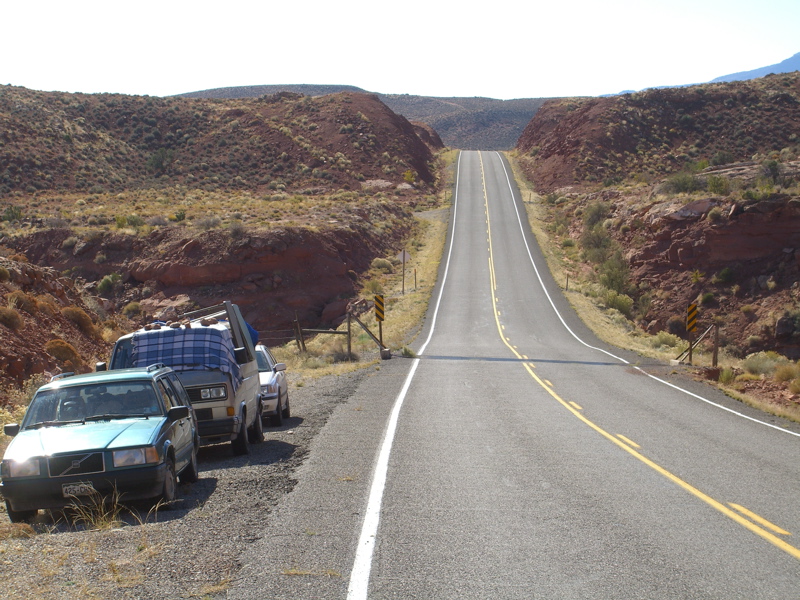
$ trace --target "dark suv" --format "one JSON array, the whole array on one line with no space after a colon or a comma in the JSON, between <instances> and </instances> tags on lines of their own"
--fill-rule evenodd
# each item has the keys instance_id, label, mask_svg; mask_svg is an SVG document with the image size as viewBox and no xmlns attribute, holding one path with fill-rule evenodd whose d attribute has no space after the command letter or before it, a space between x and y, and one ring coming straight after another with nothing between
<instances>
[{"instance_id":1,"label":"dark suv","mask_svg":"<svg viewBox=\"0 0 800 600\"><path fill-rule=\"evenodd\" d=\"M113 500L122 502L152 498L168 503L176 499L178 475L185 482L194 482L198 479L197 452L199 441L195 417L186 391L174 371L160 363L146 367L58 377L36 391L21 424L4 425L5 434L14 438L6 450L0 469L0 491L5 499L9 518L13 522L29 520L41 509L56 509L71 505Z\"/></svg>"}]
</instances>

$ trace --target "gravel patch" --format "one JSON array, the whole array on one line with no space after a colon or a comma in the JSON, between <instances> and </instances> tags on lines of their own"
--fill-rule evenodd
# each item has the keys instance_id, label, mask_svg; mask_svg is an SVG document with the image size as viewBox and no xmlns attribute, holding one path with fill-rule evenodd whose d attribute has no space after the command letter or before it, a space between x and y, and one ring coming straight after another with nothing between
<instances>
[{"instance_id":1,"label":"gravel patch","mask_svg":"<svg viewBox=\"0 0 800 600\"><path fill-rule=\"evenodd\" d=\"M16 599L83 598L222 598L242 565L241 558L251 544L258 541L273 508L296 484L295 473L307 456L311 442L325 424L336 406L350 397L369 370L362 369L351 374L305 379L300 387L296 382L290 389L292 416L279 428L265 428L266 442L251 446L250 456L234 457L229 444L203 447L199 454L200 480L194 484L180 486L180 496L171 509L148 513L147 505L122 512L115 526L104 528L77 522L58 512L41 512L32 526L9 524L4 508L0 508L0 567L3 577L2 596Z\"/></svg>"}]
</instances>

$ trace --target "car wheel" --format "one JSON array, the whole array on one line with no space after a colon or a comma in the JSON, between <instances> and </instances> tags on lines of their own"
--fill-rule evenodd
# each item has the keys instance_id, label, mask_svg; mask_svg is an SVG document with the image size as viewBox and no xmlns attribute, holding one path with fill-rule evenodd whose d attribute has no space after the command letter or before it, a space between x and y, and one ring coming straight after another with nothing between
<instances>
[{"instance_id":1,"label":"car wheel","mask_svg":"<svg viewBox=\"0 0 800 600\"><path fill-rule=\"evenodd\" d=\"M234 455L249 455L250 449L246 426L243 418L239 433L236 438L231 442Z\"/></svg>"},{"instance_id":2,"label":"car wheel","mask_svg":"<svg viewBox=\"0 0 800 600\"><path fill-rule=\"evenodd\" d=\"M35 518L38 513L38 510L29 510L17 511L12 509L9 502L6 500L6 509L10 522L15 523L28 522Z\"/></svg>"},{"instance_id":3,"label":"car wheel","mask_svg":"<svg viewBox=\"0 0 800 600\"><path fill-rule=\"evenodd\" d=\"M181 483L193 483L199 480L199 474L197 460L197 446L193 444L191 455L189 463L180 474L180 479Z\"/></svg>"},{"instance_id":4,"label":"car wheel","mask_svg":"<svg viewBox=\"0 0 800 600\"><path fill-rule=\"evenodd\" d=\"M171 504L177 497L177 489L178 483L174 460L170 457L168 457L165 462L165 477L162 491L158 499L163 504L162 508L169 508Z\"/></svg>"},{"instance_id":5,"label":"car wheel","mask_svg":"<svg viewBox=\"0 0 800 600\"><path fill-rule=\"evenodd\" d=\"M291 412L289 400L288 391L287 392L285 398L285 405L282 411L282 416L285 420L291 417Z\"/></svg>"},{"instance_id":6,"label":"car wheel","mask_svg":"<svg viewBox=\"0 0 800 600\"><path fill-rule=\"evenodd\" d=\"M276 411L274 415L270 416L270 424L275 427L280 427L283 423L283 417L281 407L281 399L279 391L278 401L276 407Z\"/></svg>"},{"instance_id":7,"label":"car wheel","mask_svg":"<svg viewBox=\"0 0 800 600\"><path fill-rule=\"evenodd\" d=\"M261 410L259 410L256 418L253 425L249 431L250 440L249 441L254 444L262 443L264 440L263 422L262 417Z\"/></svg>"}]
</instances>

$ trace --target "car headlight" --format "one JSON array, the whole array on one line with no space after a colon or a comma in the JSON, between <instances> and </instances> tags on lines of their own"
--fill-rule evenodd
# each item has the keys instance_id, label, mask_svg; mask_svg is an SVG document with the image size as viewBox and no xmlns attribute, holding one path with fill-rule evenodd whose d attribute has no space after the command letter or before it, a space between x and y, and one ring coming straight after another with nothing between
<instances>
[{"instance_id":1,"label":"car headlight","mask_svg":"<svg viewBox=\"0 0 800 600\"><path fill-rule=\"evenodd\" d=\"M158 453L155 447L148 447L144 448L139 448L113 451L113 463L115 468L126 467L159 462L159 458Z\"/></svg>"},{"instance_id":2,"label":"car headlight","mask_svg":"<svg viewBox=\"0 0 800 600\"><path fill-rule=\"evenodd\" d=\"M31 459L20 461L11 460L3 461L2 468L2 473L3 477L28 477L39 476L41 472L40 466L40 462L38 458L31 458Z\"/></svg>"},{"instance_id":3,"label":"car headlight","mask_svg":"<svg viewBox=\"0 0 800 600\"><path fill-rule=\"evenodd\" d=\"M267 384L261 386L261 392L265 394L273 394L277 393L277 385L273 384Z\"/></svg>"},{"instance_id":4,"label":"car headlight","mask_svg":"<svg viewBox=\"0 0 800 600\"><path fill-rule=\"evenodd\" d=\"M206 400L223 399L227 397L226 389L223 385L219 387L205 388L200 389L200 395L202 400Z\"/></svg>"}]
</instances>

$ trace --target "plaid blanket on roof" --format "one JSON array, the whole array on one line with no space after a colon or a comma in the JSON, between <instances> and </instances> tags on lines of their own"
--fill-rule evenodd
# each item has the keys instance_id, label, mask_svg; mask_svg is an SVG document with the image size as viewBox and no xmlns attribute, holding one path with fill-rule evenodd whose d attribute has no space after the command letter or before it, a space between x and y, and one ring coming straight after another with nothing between
<instances>
[{"instance_id":1,"label":"plaid blanket on roof","mask_svg":"<svg viewBox=\"0 0 800 600\"><path fill-rule=\"evenodd\" d=\"M163 363L177 371L218 369L230 375L235 391L242 380L240 370L234 355L234 346L230 332L224 325L219 324L208 326L200 326L187 329L182 327L177 329L167 328L156 330L135 332L132 337L132 362L135 367L145 367L155 363Z\"/></svg>"}]
</instances>

